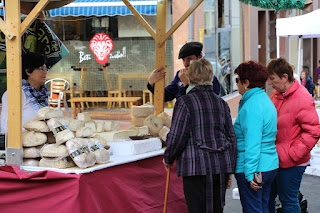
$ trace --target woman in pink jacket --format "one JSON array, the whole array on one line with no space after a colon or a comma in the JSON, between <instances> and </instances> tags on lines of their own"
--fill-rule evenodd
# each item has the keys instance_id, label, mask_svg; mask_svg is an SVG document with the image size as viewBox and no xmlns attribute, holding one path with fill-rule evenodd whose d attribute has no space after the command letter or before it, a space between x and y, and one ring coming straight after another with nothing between
<instances>
[{"instance_id":1,"label":"woman in pink jacket","mask_svg":"<svg viewBox=\"0 0 320 213\"><path fill-rule=\"evenodd\" d=\"M300 213L300 208L298 198L298 194L302 177L311 156L310 152L317 142L320 137L320 126L318 117L313 99L305 87L300 85L298 81L294 79L291 65L287 62L285 58L279 58L271 61L267 66L269 74L268 81L274 90L270 97L277 110L278 116L277 126L278 130L275 142L279 159L279 167L277 176L273 184L270 199L269 212L275 212L275 205L274 198L278 195L281 202L284 213Z\"/></svg>"}]
</instances>

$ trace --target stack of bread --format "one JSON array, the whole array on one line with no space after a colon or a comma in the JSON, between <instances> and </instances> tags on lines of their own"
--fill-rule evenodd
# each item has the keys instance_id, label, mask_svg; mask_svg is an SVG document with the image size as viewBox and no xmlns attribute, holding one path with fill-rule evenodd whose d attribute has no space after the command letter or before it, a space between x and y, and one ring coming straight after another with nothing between
<instances>
[{"instance_id":1,"label":"stack of bread","mask_svg":"<svg viewBox=\"0 0 320 213\"><path fill-rule=\"evenodd\" d=\"M137 106L133 106L132 109L131 113L132 117L132 121L134 126L135 127L129 128L136 131L140 133L141 132L145 133L146 132L150 133L150 135L154 137L158 137L159 136L161 140L166 141L166 137L170 129L171 123L171 118L167 113L163 112L156 116L154 106L150 104L144 104L146 105Z\"/></svg>"},{"instance_id":2,"label":"stack of bread","mask_svg":"<svg viewBox=\"0 0 320 213\"><path fill-rule=\"evenodd\" d=\"M24 166L34 166L60 168L68 168L76 165L81 168L85 168L93 165L96 163L108 163L110 156L107 150L109 147L106 140L98 135L94 135L94 133L113 130L120 128L120 123L111 121L98 121L96 122L92 121L88 113L79 113L78 119L62 118L62 112L53 108L45 107L39 110L37 114L38 119L32 119L24 123L24 128L29 131L23 132L24 155L26 159L24 161Z\"/></svg>"},{"instance_id":3,"label":"stack of bread","mask_svg":"<svg viewBox=\"0 0 320 213\"><path fill-rule=\"evenodd\" d=\"M36 119L33 119L26 121L23 126L25 130L28 130L22 132L23 157L23 165L26 166L39 166L40 157L40 151L43 145L47 142L47 138L48 138L45 133L49 132L50 131L48 127L44 121L40 121Z\"/></svg>"}]
</instances>

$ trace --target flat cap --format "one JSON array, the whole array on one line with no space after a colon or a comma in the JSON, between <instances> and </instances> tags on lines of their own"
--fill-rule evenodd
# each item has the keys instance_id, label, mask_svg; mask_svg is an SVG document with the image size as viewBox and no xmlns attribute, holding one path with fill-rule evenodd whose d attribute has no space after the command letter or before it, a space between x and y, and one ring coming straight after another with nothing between
<instances>
[{"instance_id":1,"label":"flat cap","mask_svg":"<svg viewBox=\"0 0 320 213\"><path fill-rule=\"evenodd\" d=\"M178 59L184 58L189 56L192 55L200 55L201 52L203 47L203 44L199 42L189 42L182 46L182 47L179 52L179 56Z\"/></svg>"}]
</instances>

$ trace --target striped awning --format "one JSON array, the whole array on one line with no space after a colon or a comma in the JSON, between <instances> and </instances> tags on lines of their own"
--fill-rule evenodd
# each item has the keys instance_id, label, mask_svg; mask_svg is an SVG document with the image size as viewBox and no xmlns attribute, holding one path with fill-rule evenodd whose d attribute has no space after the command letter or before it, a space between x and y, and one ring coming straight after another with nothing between
<instances>
[{"instance_id":1,"label":"striped awning","mask_svg":"<svg viewBox=\"0 0 320 213\"><path fill-rule=\"evenodd\" d=\"M121 15L123 16L128 15L132 15L131 11L127 7L122 0L77 0L73 2L60 8L54 9L49 11L52 17L59 16L65 17L66 16L110 16ZM136 9L140 14L145 15L156 15L157 11L157 0L128 0Z\"/></svg>"}]
</instances>

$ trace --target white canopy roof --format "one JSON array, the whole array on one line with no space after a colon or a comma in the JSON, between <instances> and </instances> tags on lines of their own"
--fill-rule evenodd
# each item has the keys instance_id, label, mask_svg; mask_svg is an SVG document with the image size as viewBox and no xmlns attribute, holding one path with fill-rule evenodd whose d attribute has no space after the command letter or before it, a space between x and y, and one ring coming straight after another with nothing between
<instances>
[{"instance_id":1,"label":"white canopy roof","mask_svg":"<svg viewBox=\"0 0 320 213\"><path fill-rule=\"evenodd\" d=\"M283 37L294 36L298 37L301 36L305 38L313 38L320 37L320 9L318 9L314 11L303 15L293 17L285 18L281 18L276 20L276 35L279 36Z\"/></svg>"}]
</instances>

